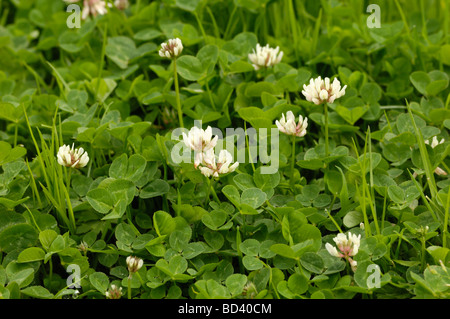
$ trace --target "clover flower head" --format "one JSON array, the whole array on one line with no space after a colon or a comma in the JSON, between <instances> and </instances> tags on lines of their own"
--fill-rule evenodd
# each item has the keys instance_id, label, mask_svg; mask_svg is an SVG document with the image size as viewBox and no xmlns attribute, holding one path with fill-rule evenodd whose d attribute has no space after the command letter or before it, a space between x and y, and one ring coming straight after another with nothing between
<instances>
[{"instance_id":1,"label":"clover flower head","mask_svg":"<svg viewBox=\"0 0 450 319\"><path fill-rule=\"evenodd\" d=\"M89 161L89 157L87 152L85 152L83 148L74 149L74 143L71 149L69 145L64 145L59 148L57 155L57 160L60 165L68 167L77 168L81 168L86 166Z\"/></svg>"},{"instance_id":2,"label":"clover flower head","mask_svg":"<svg viewBox=\"0 0 450 319\"><path fill-rule=\"evenodd\" d=\"M159 50L159 54L161 57L172 58L178 57L181 53L183 49L182 41L178 38L174 38L176 39L169 39L168 41L161 44L161 49Z\"/></svg>"},{"instance_id":3,"label":"clover flower head","mask_svg":"<svg viewBox=\"0 0 450 319\"><path fill-rule=\"evenodd\" d=\"M443 138L439 141L436 135L432 138L431 145L429 140L425 140L425 143L429 145L433 148L435 148L437 145L442 144L446 141Z\"/></svg>"},{"instance_id":4,"label":"clover flower head","mask_svg":"<svg viewBox=\"0 0 450 319\"><path fill-rule=\"evenodd\" d=\"M292 111L287 111L286 116L282 113L282 118L278 121L277 119L275 123L280 131L288 135L294 135L298 137L302 137L306 135L307 132L306 129L308 126L308 117L303 118L300 114L298 119L298 123L295 122L295 117Z\"/></svg>"},{"instance_id":5,"label":"clover flower head","mask_svg":"<svg viewBox=\"0 0 450 319\"><path fill-rule=\"evenodd\" d=\"M356 270L357 262L351 259L351 257L355 256L359 251L361 235L356 236L356 235L349 232L348 236L340 232L333 240L336 244L337 248L329 243L326 243L325 247L329 253L333 256L341 258L345 258L350 264L354 272Z\"/></svg>"},{"instance_id":6,"label":"clover flower head","mask_svg":"<svg viewBox=\"0 0 450 319\"><path fill-rule=\"evenodd\" d=\"M137 272L143 265L143 260L140 258L133 256L128 256L126 259L127 266L130 273L130 274L133 273Z\"/></svg>"},{"instance_id":7,"label":"clover flower head","mask_svg":"<svg viewBox=\"0 0 450 319\"><path fill-rule=\"evenodd\" d=\"M235 171L239 164L239 162L236 162L231 165L233 158L230 152L226 150L221 150L219 153L218 159L216 160L214 149L209 149L208 151L204 152L201 165L200 170L203 175L207 177L214 176L212 177L218 178L220 175L229 173Z\"/></svg>"},{"instance_id":8,"label":"clover flower head","mask_svg":"<svg viewBox=\"0 0 450 319\"><path fill-rule=\"evenodd\" d=\"M446 141L443 138L439 141L437 137L435 136L432 138L431 145L429 140L425 140L425 143L429 145L433 148L440 144L442 144ZM434 172L436 173L434 174L441 175L447 175L447 172L442 169L443 168L437 167L436 168Z\"/></svg>"},{"instance_id":9,"label":"clover flower head","mask_svg":"<svg viewBox=\"0 0 450 319\"><path fill-rule=\"evenodd\" d=\"M249 60L252 62L253 67L257 70L264 67L267 68L279 63L283 57L283 53L278 46L275 48L270 48L268 44L262 48L260 44L257 44L256 51L253 48L253 52L248 55Z\"/></svg>"},{"instance_id":10,"label":"clover flower head","mask_svg":"<svg viewBox=\"0 0 450 319\"><path fill-rule=\"evenodd\" d=\"M194 164L196 168L203 161L204 153L214 148L217 144L218 136L212 137L212 129L209 125L206 130L193 126L188 134L182 134L185 145L195 151L195 157Z\"/></svg>"},{"instance_id":11,"label":"clover flower head","mask_svg":"<svg viewBox=\"0 0 450 319\"><path fill-rule=\"evenodd\" d=\"M86 20L89 15L95 16L94 17L98 15L98 14L103 15L107 13L106 4L106 2L102 0L83 0L82 20ZM80 1L81 0L63 0L67 3L76 3Z\"/></svg>"},{"instance_id":12,"label":"clover flower head","mask_svg":"<svg viewBox=\"0 0 450 319\"><path fill-rule=\"evenodd\" d=\"M302 93L308 101L318 105L325 102L332 103L337 99L345 95L346 84L342 89L340 82L336 77L331 84L329 78L327 77L323 80L320 76L314 79L311 79L309 85L304 84Z\"/></svg>"},{"instance_id":13,"label":"clover flower head","mask_svg":"<svg viewBox=\"0 0 450 319\"><path fill-rule=\"evenodd\" d=\"M117 287L116 285L112 284L109 290L105 292L105 294L106 298L111 299L120 299L122 295L122 287Z\"/></svg>"},{"instance_id":14,"label":"clover flower head","mask_svg":"<svg viewBox=\"0 0 450 319\"><path fill-rule=\"evenodd\" d=\"M129 4L128 0L115 0L114 2L114 6L120 10L126 10L124 9L128 8Z\"/></svg>"}]
</instances>

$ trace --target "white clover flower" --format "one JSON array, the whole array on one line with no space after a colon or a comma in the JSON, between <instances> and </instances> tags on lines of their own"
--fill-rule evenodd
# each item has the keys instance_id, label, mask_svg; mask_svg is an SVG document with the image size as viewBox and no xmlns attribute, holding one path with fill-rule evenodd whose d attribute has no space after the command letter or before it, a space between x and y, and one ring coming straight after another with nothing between
<instances>
[{"instance_id":1,"label":"white clover flower","mask_svg":"<svg viewBox=\"0 0 450 319\"><path fill-rule=\"evenodd\" d=\"M431 147L434 148L438 145L441 144L442 144L446 141L443 138L439 141L436 136L434 136L431 142ZM447 172L442 169L443 168L437 167L434 172L438 175L447 175ZM425 140L425 143L429 145L430 145L430 141L429 140Z\"/></svg>"},{"instance_id":2,"label":"white clover flower","mask_svg":"<svg viewBox=\"0 0 450 319\"><path fill-rule=\"evenodd\" d=\"M438 145L441 144L442 144L446 141L442 138L439 142L436 135L432 138L431 147L434 148ZM425 144L426 144L430 145L430 141L429 140L425 140Z\"/></svg>"},{"instance_id":3,"label":"white clover flower","mask_svg":"<svg viewBox=\"0 0 450 319\"><path fill-rule=\"evenodd\" d=\"M87 152L85 152L83 148L75 149L73 144L71 149L69 145L64 145L59 148L57 155L57 160L60 165L68 167L77 168L81 168L86 166L89 161L89 157Z\"/></svg>"},{"instance_id":4,"label":"white clover flower","mask_svg":"<svg viewBox=\"0 0 450 319\"><path fill-rule=\"evenodd\" d=\"M90 14L93 16L97 16L98 14L103 15L107 13L106 4L106 2L102 0L83 0L83 2L82 19L85 20ZM65 2L70 3L76 3L80 1L81 0L64 0Z\"/></svg>"},{"instance_id":5,"label":"white clover flower","mask_svg":"<svg viewBox=\"0 0 450 319\"><path fill-rule=\"evenodd\" d=\"M361 235L356 236L356 235L349 232L348 237L344 234L340 233L333 239L337 246L337 248L329 243L326 243L325 247L330 254L330 255L341 258L345 258L350 264L353 271L357 270L356 269L357 263L351 257L356 255L358 253L360 245L360 241Z\"/></svg>"},{"instance_id":6,"label":"white clover flower","mask_svg":"<svg viewBox=\"0 0 450 319\"><path fill-rule=\"evenodd\" d=\"M193 126L187 135L184 133L182 134L185 145L195 151L195 156L194 163L195 169L203 161L204 153L209 150L214 148L217 143L218 138L217 134L213 139L212 134L212 129L209 125L206 130Z\"/></svg>"},{"instance_id":7,"label":"white clover flower","mask_svg":"<svg viewBox=\"0 0 450 319\"><path fill-rule=\"evenodd\" d=\"M131 273L133 273L137 272L143 265L143 260L140 258L133 256L128 256L126 259L127 266L131 276Z\"/></svg>"},{"instance_id":8,"label":"white clover flower","mask_svg":"<svg viewBox=\"0 0 450 319\"><path fill-rule=\"evenodd\" d=\"M282 117L279 122L277 119L275 123L280 131L288 135L294 135L298 137L302 137L306 135L307 132L306 129L308 125L308 119L307 117L303 118L300 114L298 123L295 122L295 117L292 111L287 111L286 116L282 113Z\"/></svg>"},{"instance_id":9,"label":"white clover flower","mask_svg":"<svg viewBox=\"0 0 450 319\"><path fill-rule=\"evenodd\" d=\"M231 165L233 159L231 153L226 150L221 150L219 153L218 159L216 160L214 149L210 149L203 154L203 160L201 164L200 170L203 175L207 177L213 176L213 177L217 178L221 175L235 171L239 164L239 162L236 162Z\"/></svg>"},{"instance_id":10,"label":"white clover flower","mask_svg":"<svg viewBox=\"0 0 450 319\"><path fill-rule=\"evenodd\" d=\"M117 287L116 285L112 284L109 290L105 292L105 296L109 299L120 299L122 295L122 287Z\"/></svg>"},{"instance_id":11,"label":"white clover flower","mask_svg":"<svg viewBox=\"0 0 450 319\"><path fill-rule=\"evenodd\" d=\"M178 57L181 53L183 49L183 46L181 41L178 37L174 39L169 39L166 43L162 43L161 45L161 49L159 51L159 55L162 57L171 58Z\"/></svg>"},{"instance_id":12,"label":"white clover flower","mask_svg":"<svg viewBox=\"0 0 450 319\"><path fill-rule=\"evenodd\" d=\"M114 2L114 6L120 10L126 10L124 9L128 8L129 4L128 0L115 0Z\"/></svg>"},{"instance_id":13,"label":"white clover flower","mask_svg":"<svg viewBox=\"0 0 450 319\"><path fill-rule=\"evenodd\" d=\"M270 67L280 62L283 56L283 51L280 51L278 46L274 49L270 48L268 44L262 48L259 43L256 45L256 52L253 48L253 52L248 55L249 60L252 62L253 67L257 70L264 67Z\"/></svg>"},{"instance_id":14,"label":"white clover flower","mask_svg":"<svg viewBox=\"0 0 450 319\"><path fill-rule=\"evenodd\" d=\"M327 77L323 80L320 76L315 79L311 79L309 85L303 85L303 89L302 93L308 101L312 102L318 105L325 102L332 103L338 98L342 97L345 93L346 85L342 88L338 79L336 77L332 83L330 83L330 79Z\"/></svg>"}]
</instances>

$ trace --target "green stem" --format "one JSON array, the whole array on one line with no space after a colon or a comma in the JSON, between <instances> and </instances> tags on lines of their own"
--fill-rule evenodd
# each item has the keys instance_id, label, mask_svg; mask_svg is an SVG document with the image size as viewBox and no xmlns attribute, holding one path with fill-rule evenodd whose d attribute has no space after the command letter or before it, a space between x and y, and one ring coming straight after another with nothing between
<instances>
[{"instance_id":1,"label":"green stem","mask_svg":"<svg viewBox=\"0 0 450 319\"><path fill-rule=\"evenodd\" d=\"M131 299L131 282L132 274L130 273L128 277L127 289L128 291L128 299Z\"/></svg>"},{"instance_id":2,"label":"green stem","mask_svg":"<svg viewBox=\"0 0 450 319\"><path fill-rule=\"evenodd\" d=\"M194 11L193 13L196 19L201 32L204 39L205 43L208 43L207 37L201 21L197 13Z\"/></svg>"},{"instance_id":3,"label":"green stem","mask_svg":"<svg viewBox=\"0 0 450 319\"><path fill-rule=\"evenodd\" d=\"M67 177L66 184L66 186L68 190L70 189L71 177L72 168L67 168L66 166L66 170L68 170L66 177Z\"/></svg>"},{"instance_id":4,"label":"green stem","mask_svg":"<svg viewBox=\"0 0 450 319\"><path fill-rule=\"evenodd\" d=\"M218 197L213 184L211 182L211 190L214 200L218 202L219 203L220 203L220 199Z\"/></svg>"},{"instance_id":5,"label":"green stem","mask_svg":"<svg viewBox=\"0 0 450 319\"><path fill-rule=\"evenodd\" d=\"M326 102L324 105L324 112L325 130L325 156L328 157L329 155L328 135L328 105Z\"/></svg>"},{"instance_id":6,"label":"green stem","mask_svg":"<svg viewBox=\"0 0 450 319\"><path fill-rule=\"evenodd\" d=\"M422 245L421 250L421 267L422 271L424 271L426 266L425 260L426 242L425 238L425 234L423 234L421 238L421 247Z\"/></svg>"},{"instance_id":7,"label":"green stem","mask_svg":"<svg viewBox=\"0 0 450 319\"><path fill-rule=\"evenodd\" d=\"M17 145L18 135L18 124L19 126L18 122L16 122L14 136L14 147L18 146Z\"/></svg>"},{"instance_id":8,"label":"green stem","mask_svg":"<svg viewBox=\"0 0 450 319\"><path fill-rule=\"evenodd\" d=\"M97 99L100 100L99 97L100 81L103 69L105 56L106 52L107 33L108 29L108 24L106 21L105 24L103 35L103 40L102 47L101 56L98 73L97 76L96 91L95 89Z\"/></svg>"},{"instance_id":9,"label":"green stem","mask_svg":"<svg viewBox=\"0 0 450 319\"><path fill-rule=\"evenodd\" d=\"M447 246L446 237L447 239L448 229L448 224L450 205L450 187L447 195L447 199L445 211L444 224L444 228L442 234L442 243L443 241L442 247L446 248L445 247Z\"/></svg>"},{"instance_id":10,"label":"green stem","mask_svg":"<svg viewBox=\"0 0 450 319\"><path fill-rule=\"evenodd\" d=\"M330 212L329 213L328 209L325 209L325 211L331 220L339 231L340 233L344 233L343 232L339 225L336 221L332 216Z\"/></svg>"},{"instance_id":11,"label":"green stem","mask_svg":"<svg viewBox=\"0 0 450 319\"><path fill-rule=\"evenodd\" d=\"M182 113L180 97L179 90L179 86L178 79L176 61L176 57L173 61L174 67L174 82L176 94L177 110L178 111L179 125L183 128L184 128L183 117L183 113Z\"/></svg>"},{"instance_id":12,"label":"green stem","mask_svg":"<svg viewBox=\"0 0 450 319\"><path fill-rule=\"evenodd\" d=\"M52 259L50 256L49 261L49 281L50 285L51 285L53 273L53 266Z\"/></svg>"},{"instance_id":13,"label":"green stem","mask_svg":"<svg viewBox=\"0 0 450 319\"><path fill-rule=\"evenodd\" d=\"M294 135L292 135L292 142L291 159L291 163L290 170L291 174L290 179L290 186L293 191L294 185L294 170L296 154L295 153L295 140L296 136Z\"/></svg>"},{"instance_id":14,"label":"green stem","mask_svg":"<svg viewBox=\"0 0 450 319\"><path fill-rule=\"evenodd\" d=\"M211 179L210 178L206 178L208 182L208 186L206 195L205 200L205 207L207 206L210 200L210 195L212 187Z\"/></svg>"}]
</instances>

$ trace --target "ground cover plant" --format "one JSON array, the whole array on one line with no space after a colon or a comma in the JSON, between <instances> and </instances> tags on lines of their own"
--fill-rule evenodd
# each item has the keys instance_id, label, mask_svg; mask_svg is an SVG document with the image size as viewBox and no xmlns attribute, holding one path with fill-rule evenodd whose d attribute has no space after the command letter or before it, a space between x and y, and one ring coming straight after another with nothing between
<instances>
[{"instance_id":1,"label":"ground cover plant","mask_svg":"<svg viewBox=\"0 0 450 319\"><path fill-rule=\"evenodd\" d=\"M448 231L450 200L449 160L450 98L450 3L444 0L384 1L336 0L168 0L104 1L8 0L0 2L0 296L6 299L52 298L105 299L213 299L371 299L450 298L450 239Z\"/></svg>"}]
</instances>

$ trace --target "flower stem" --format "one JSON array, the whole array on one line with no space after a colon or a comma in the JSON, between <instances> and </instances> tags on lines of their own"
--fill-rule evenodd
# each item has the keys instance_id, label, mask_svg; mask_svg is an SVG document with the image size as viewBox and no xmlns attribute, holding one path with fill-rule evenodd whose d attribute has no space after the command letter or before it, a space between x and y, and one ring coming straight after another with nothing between
<instances>
[{"instance_id":1,"label":"flower stem","mask_svg":"<svg viewBox=\"0 0 450 319\"><path fill-rule=\"evenodd\" d=\"M173 61L174 67L174 82L176 94L177 110L178 111L179 125L183 128L184 128L183 119L183 113L182 113L180 97L179 90L179 86L178 79L176 61L176 57Z\"/></svg>"},{"instance_id":2,"label":"flower stem","mask_svg":"<svg viewBox=\"0 0 450 319\"><path fill-rule=\"evenodd\" d=\"M291 159L291 165L290 170L291 174L290 179L290 186L292 190L294 186L294 170L296 154L295 153L295 140L296 136L294 135L292 135L292 142Z\"/></svg>"},{"instance_id":3,"label":"flower stem","mask_svg":"<svg viewBox=\"0 0 450 319\"><path fill-rule=\"evenodd\" d=\"M128 299L131 299L131 282L132 274L130 273L128 277L127 289L128 291Z\"/></svg>"},{"instance_id":4,"label":"flower stem","mask_svg":"<svg viewBox=\"0 0 450 319\"><path fill-rule=\"evenodd\" d=\"M210 183L210 186L211 190L214 200L218 202L219 203L220 203L220 199L218 197L216 192L214 188L214 183Z\"/></svg>"},{"instance_id":5,"label":"flower stem","mask_svg":"<svg viewBox=\"0 0 450 319\"><path fill-rule=\"evenodd\" d=\"M204 204L206 208L206 204L207 206L210 200L210 195L212 187L211 179L207 177L206 180L207 178L208 183L208 187L206 193L205 203Z\"/></svg>"},{"instance_id":6,"label":"flower stem","mask_svg":"<svg viewBox=\"0 0 450 319\"><path fill-rule=\"evenodd\" d=\"M325 130L325 156L328 157L329 155L328 135L328 105L326 102L324 105L324 112Z\"/></svg>"}]
</instances>

